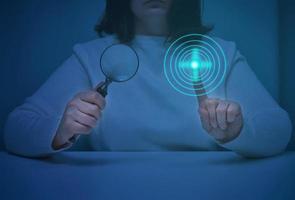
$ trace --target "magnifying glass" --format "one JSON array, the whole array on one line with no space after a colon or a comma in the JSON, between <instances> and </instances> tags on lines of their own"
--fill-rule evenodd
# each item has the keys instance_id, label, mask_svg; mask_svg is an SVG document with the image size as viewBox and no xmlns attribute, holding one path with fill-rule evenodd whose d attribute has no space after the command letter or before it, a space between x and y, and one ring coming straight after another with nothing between
<instances>
[{"instance_id":1,"label":"magnifying glass","mask_svg":"<svg viewBox=\"0 0 295 200\"><path fill-rule=\"evenodd\" d=\"M106 97L108 93L108 86L113 82L119 82L117 83L125 82L133 78L136 74L138 70L139 66L139 59L138 55L135 50L131 47L127 45L123 44L113 44L105 49L102 54L100 58L100 67L102 72L105 76L105 80L97 85L96 90L99 93L104 97Z\"/></svg>"}]
</instances>

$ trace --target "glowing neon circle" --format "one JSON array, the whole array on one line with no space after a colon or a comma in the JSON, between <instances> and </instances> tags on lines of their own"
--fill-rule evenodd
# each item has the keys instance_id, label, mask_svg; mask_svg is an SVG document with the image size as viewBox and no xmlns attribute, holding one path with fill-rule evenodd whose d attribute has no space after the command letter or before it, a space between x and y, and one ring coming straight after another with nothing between
<instances>
[{"instance_id":1,"label":"glowing neon circle","mask_svg":"<svg viewBox=\"0 0 295 200\"><path fill-rule=\"evenodd\" d=\"M181 37L174 41L167 49L164 59L164 70L165 76L168 82L174 89L182 94L190 96L201 96L210 94L218 88L223 82L225 78L227 70L227 63L225 53L219 43L214 39L206 35L196 34L189 34Z\"/></svg>"}]
</instances>

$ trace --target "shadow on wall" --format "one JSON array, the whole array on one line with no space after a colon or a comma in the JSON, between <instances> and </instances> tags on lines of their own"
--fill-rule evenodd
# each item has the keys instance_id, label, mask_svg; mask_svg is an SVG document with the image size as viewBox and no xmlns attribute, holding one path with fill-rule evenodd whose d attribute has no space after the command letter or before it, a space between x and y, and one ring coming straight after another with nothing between
<instances>
[{"instance_id":1,"label":"shadow on wall","mask_svg":"<svg viewBox=\"0 0 295 200\"><path fill-rule=\"evenodd\" d=\"M295 150L295 134L294 130L295 118L295 77L294 79L295 71L295 67L294 63L295 51L295 1L291 0L278 0L279 4L280 18L280 63L279 67L281 76L280 77L280 101L282 106L288 111L293 123L293 138L289 149Z\"/></svg>"}]
</instances>

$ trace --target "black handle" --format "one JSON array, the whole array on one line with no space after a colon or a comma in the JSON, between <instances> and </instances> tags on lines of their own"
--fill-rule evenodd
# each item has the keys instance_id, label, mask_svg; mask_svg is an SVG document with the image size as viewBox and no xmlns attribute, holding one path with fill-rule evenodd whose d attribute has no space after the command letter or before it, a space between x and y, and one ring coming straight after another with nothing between
<instances>
[{"instance_id":1,"label":"black handle","mask_svg":"<svg viewBox=\"0 0 295 200\"><path fill-rule=\"evenodd\" d=\"M102 95L104 97L106 97L108 93L108 87L111 82L113 82L109 79L107 79L104 81L99 83L96 87L96 91Z\"/></svg>"}]
</instances>

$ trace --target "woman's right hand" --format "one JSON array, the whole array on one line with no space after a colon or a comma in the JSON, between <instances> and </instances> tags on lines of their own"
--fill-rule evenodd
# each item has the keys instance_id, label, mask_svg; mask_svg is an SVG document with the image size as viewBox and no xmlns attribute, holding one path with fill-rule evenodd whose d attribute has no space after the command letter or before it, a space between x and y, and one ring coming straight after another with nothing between
<instances>
[{"instance_id":1,"label":"woman's right hand","mask_svg":"<svg viewBox=\"0 0 295 200\"><path fill-rule=\"evenodd\" d=\"M101 117L101 112L104 108L106 103L104 98L99 93L94 90L89 90L91 91L82 92L76 95L67 105L65 110L61 121L51 146L56 150L62 148L69 143L69 140L73 137L78 134L89 134L93 128L94 128Z\"/></svg>"}]
</instances>

